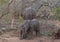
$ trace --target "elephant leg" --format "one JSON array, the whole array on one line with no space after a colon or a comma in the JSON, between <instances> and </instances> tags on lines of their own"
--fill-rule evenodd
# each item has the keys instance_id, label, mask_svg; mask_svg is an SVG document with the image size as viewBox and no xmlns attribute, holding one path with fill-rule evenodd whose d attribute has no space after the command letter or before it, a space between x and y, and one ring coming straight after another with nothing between
<instances>
[{"instance_id":1,"label":"elephant leg","mask_svg":"<svg viewBox=\"0 0 60 42\"><path fill-rule=\"evenodd\" d=\"M23 35L21 30L20 33L20 39L23 39Z\"/></svg>"},{"instance_id":2,"label":"elephant leg","mask_svg":"<svg viewBox=\"0 0 60 42\"><path fill-rule=\"evenodd\" d=\"M40 32L37 28L36 31L36 36L40 36Z\"/></svg>"}]
</instances>

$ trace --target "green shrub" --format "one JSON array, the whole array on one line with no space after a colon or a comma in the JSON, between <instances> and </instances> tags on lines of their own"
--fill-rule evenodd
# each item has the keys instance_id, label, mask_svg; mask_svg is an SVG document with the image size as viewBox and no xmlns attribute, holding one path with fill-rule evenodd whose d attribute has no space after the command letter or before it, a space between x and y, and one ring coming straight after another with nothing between
<instances>
[{"instance_id":1,"label":"green shrub","mask_svg":"<svg viewBox=\"0 0 60 42\"><path fill-rule=\"evenodd\" d=\"M56 19L60 20L60 7L55 7L54 6L53 11L55 15L53 15L57 18Z\"/></svg>"},{"instance_id":2,"label":"green shrub","mask_svg":"<svg viewBox=\"0 0 60 42\"><path fill-rule=\"evenodd\" d=\"M9 0L0 0L0 5L4 5L4 4L8 3Z\"/></svg>"}]
</instances>

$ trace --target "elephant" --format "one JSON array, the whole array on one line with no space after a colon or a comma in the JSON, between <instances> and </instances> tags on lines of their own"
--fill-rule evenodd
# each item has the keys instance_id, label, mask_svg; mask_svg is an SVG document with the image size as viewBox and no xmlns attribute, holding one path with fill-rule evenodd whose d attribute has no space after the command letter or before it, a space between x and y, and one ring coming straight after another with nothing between
<instances>
[{"instance_id":1,"label":"elephant","mask_svg":"<svg viewBox=\"0 0 60 42\"><path fill-rule=\"evenodd\" d=\"M36 34L36 36L40 36L40 25L39 20L35 19L32 19L30 25L31 31L33 35L34 31Z\"/></svg>"},{"instance_id":2,"label":"elephant","mask_svg":"<svg viewBox=\"0 0 60 42\"><path fill-rule=\"evenodd\" d=\"M24 20L31 20L35 18L36 18L36 11L31 7L29 7L25 9L21 15L21 18L22 16Z\"/></svg>"},{"instance_id":3,"label":"elephant","mask_svg":"<svg viewBox=\"0 0 60 42\"><path fill-rule=\"evenodd\" d=\"M30 20L26 20L19 28L20 28L20 39L24 39L27 38L27 34L29 34L30 30L29 26L30 28Z\"/></svg>"},{"instance_id":4,"label":"elephant","mask_svg":"<svg viewBox=\"0 0 60 42\"><path fill-rule=\"evenodd\" d=\"M58 29L57 33L55 33L54 37L55 35L55 39L60 39L60 29Z\"/></svg>"},{"instance_id":5,"label":"elephant","mask_svg":"<svg viewBox=\"0 0 60 42\"><path fill-rule=\"evenodd\" d=\"M32 35L41 36L39 35L40 33L40 25L38 20L37 19L34 19L30 20L26 20L26 22L21 25L20 28L20 35L21 39L23 39L27 38L27 35L34 36ZM35 31L35 35L34 33Z\"/></svg>"}]
</instances>

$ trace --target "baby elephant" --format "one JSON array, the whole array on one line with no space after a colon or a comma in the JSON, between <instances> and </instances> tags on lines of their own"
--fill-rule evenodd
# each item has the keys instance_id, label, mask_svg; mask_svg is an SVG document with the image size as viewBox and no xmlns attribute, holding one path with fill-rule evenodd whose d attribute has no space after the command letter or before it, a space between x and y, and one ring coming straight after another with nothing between
<instances>
[{"instance_id":1,"label":"baby elephant","mask_svg":"<svg viewBox=\"0 0 60 42\"><path fill-rule=\"evenodd\" d=\"M30 20L26 20L20 27L20 39L24 39L27 38L27 35L30 31L30 27L29 29L30 25Z\"/></svg>"},{"instance_id":2,"label":"baby elephant","mask_svg":"<svg viewBox=\"0 0 60 42\"><path fill-rule=\"evenodd\" d=\"M40 25L38 20L36 19L32 19L30 24L32 35L35 31L37 37L38 35L39 37L40 31Z\"/></svg>"}]
</instances>

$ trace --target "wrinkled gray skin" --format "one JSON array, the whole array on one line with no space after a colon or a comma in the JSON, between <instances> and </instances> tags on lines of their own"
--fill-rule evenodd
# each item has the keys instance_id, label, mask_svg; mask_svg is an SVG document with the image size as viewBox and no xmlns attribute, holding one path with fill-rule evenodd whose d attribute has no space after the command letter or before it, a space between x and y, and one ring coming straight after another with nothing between
<instances>
[{"instance_id":1,"label":"wrinkled gray skin","mask_svg":"<svg viewBox=\"0 0 60 42\"><path fill-rule=\"evenodd\" d=\"M39 22L37 19L33 19L31 20L26 20L26 22L25 23L21 25L20 30L20 36L21 38L19 39L23 39L27 38L27 35L29 35L33 36L33 34L37 36L40 34L40 30L39 27L40 29L39 25L40 27ZM36 34L34 34L35 31Z\"/></svg>"},{"instance_id":2,"label":"wrinkled gray skin","mask_svg":"<svg viewBox=\"0 0 60 42\"><path fill-rule=\"evenodd\" d=\"M25 39L27 34L30 32L30 28L29 30L30 24L30 20L26 20L25 23L23 23L20 27L20 36L21 38L19 39Z\"/></svg>"},{"instance_id":3,"label":"wrinkled gray skin","mask_svg":"<svg viewBox=\"0 0 60 42\"><path fill-rule=\"evenodd\" d=\"M23 19L28 20L30 20L36 17L36 12L33 8L29 7L28 9L27 7L21 15L23 18Z\"/></svg>"},{"instance_id":4,"label":"wrinkled gray skin","mask_svg":"<svg viewBox=\"0 0 60 42\"><path fill-rule=\"evenodd\" d=\"M35 31L37 37L38 36L40 35L40 25L38 20L36 19L32 19L30 24L32 35Z\"/></svg>"}]
</instances>

